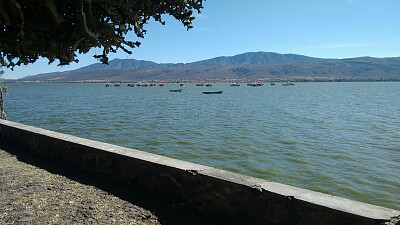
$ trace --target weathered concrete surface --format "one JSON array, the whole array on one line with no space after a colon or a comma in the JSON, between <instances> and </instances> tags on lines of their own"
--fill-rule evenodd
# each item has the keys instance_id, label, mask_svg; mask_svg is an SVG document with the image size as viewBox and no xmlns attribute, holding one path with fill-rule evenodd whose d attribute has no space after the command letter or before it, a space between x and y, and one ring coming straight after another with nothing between
<instances>
[{"instance_id":1,"label":"weathered concrete surface","mask_svg":"<svg viewBox=\"0 0 400 225\"><path fill-rule=\"evenodd\" d=\"M133 182L140 186L164 195L183 198L202 211L223 216L235 216L239 218L245 218L247 222L263 224L296 224L301 225L338 224L383 224L400 215L399 211L354 201L281 184L267 181L196 164L113 145L67 135L8 121L0 121L0 141L19 145L41 155L73 164L85 170L114 177L124 181Z\"/></svg>"}]
</instances>

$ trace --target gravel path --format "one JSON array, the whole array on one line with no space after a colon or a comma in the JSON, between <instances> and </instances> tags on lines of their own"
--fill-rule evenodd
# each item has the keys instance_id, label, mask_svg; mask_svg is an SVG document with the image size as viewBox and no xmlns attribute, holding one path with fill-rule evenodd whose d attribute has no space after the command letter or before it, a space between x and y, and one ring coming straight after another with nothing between
<instances>
[{"instance_id":1,"label":"gravel path","mask_svg":"<svg viewBox=\"0 0 400 225\"><path fill-rule=\"evenodd\" d=\"M64 176L51 173L45 170L29 164L19 161L16 156L0 149L0 224L111 224L160 224L156 215L147 210L92 186L79 183Z\"/></svg>"}]
</instances>

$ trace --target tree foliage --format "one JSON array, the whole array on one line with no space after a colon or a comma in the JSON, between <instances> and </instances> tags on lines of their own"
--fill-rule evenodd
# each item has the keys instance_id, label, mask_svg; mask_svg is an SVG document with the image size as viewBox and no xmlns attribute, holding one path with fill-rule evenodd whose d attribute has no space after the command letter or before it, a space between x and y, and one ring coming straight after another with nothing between
<instances>
[{"instance_id":1,"label":"tree foliage","mask_svg":"<svg viewBox=\"0 0 400 225\"><path fill-rule=\"evenodd\" d=\"M66 65L72 62L78 62L76 53L86 53L92 48L102 48L102 54L93 56L104 63L108 63L108 54L121 49L131 55L131 49L139 46L141 42L126 40L128 32L139 38L143 38L146 31L144 27L151 18L165 25L161 15L169 15L180 21L187 29L192 28L193 12L201 12L203 0L0 0L0 62L2 66L12 67L32 63L41 57L47 58L50 64L58 59L60 65Z\"/></svg>"}]
</instances>

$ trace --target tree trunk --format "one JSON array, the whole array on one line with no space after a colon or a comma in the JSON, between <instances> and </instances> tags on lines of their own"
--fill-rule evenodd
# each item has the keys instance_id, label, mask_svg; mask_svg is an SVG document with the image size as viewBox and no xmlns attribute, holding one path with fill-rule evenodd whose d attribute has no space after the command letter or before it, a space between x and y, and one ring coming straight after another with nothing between
<instances>
[{"instance_id":1,"label":"tree trunk","mask_svg":"<svg viewBox=\"0 0 400 225\"><path fill-rule=\"evenodd\" d=\"M0 85L0 119L6 120L7 119L6 116L4 108L3 93L3 89Z\"/></svg>"}]
</instances>

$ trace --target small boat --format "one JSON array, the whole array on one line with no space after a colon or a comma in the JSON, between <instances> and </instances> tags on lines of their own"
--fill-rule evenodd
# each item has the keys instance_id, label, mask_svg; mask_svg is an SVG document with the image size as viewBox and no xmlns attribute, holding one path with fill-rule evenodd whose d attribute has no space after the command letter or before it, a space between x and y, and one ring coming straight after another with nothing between
<instances>
[{"instance_id":1,"label":"small boat","mask_svg":"<svg viewBox=\"0 0 400 225\"><path fill-rule=\"evenodd\" d=\"M250 83L247 84L247 86L249 86L256 87L263 86L263 83L258 81Z\"/></svg>"},{"instance_id":2,"label":"small boat","mask_svg":"<svg viewBox=\"0 0 400 225\"><path fill-rule=\"evenodd\" d=\"M182 83L181 82L180 86L184 86L186 84Z\"/></svg>"},{"instance_id":3,"label":"small boat","mask_svg":"<svg viewBox=\"0 0 400 225\"><path fill-rule=\"evenodd\" d=\"M160 87L164 86L164 83L160 83L159 85Z\"/></svg>"},{"instance_id":4,"label":"small boat","mask_svg":"<svg viewBox=\"0 0 400 225\"><path fill-rule=\"evenodd\" d=\"M120 87L122 85L120 83L116 83L115 82L114 87Z\"/></svg>"},{"instance_id":5,"label":"small boat","mask_svg":"<svg viewBox=\"0 0 400 225\"><path fill-rule=\"evenodd\" d=\"M208 87L212 87L212 84L210 83L208 83L204 86Z\"/></svg>"},{"instance_id":6,"label":"small boat","mask_svg":"<svg viewBox=\"0 0 400 225\"><path fill-rule=\"evenodd\" d=\"M201 92L204 94L222 94L223 91L203 91L205 92Z\"/></svg>"},{"instance_id":7,"label":"small boat","mask_svg":"<svg viewBox=\"0 0 400 225\"><path fill-rule=\"evenodd\" d=\"M287 81L281 84L284 86L286 86L295 85L293 81Z\"/></svg>"},{"instance_id":8,"label":"small boat","mask_svg":"<svg viewBox=\"0 0 400 225\"><path fill-rule=\"evenodd\" d=\"M270 85L275 85L275 83L273 82L271 82Z\"/></svg>"},{"instance_id":9,"label":"small boat","mask_svg":"<svg viewBox=\"0 0 400 225\"><path fill-rule=\"evenodd\" d=\"M153 87L157 85L154 83L150 83L150 85L148 86Z\"/></svg>"},{"instance_id":10,"label":"small boat","mask_svg":"<svg viewBox=\"0 0 400 225\"><path fill-rule=\"evenodd\" d=\"M257 87L259 86L255 83L248 83L247 86L256 87Z\"/></svg>"},{"instance_id":11,"label":"small boat","mask_svg":"<svg viewBox=\"0 0 400 225\"><path fill-rule=\"evenodd\" d=\"M127 86L130 87L135 87L135 84L131 83L128 83Z\"/></svg>"},{"instance_id":12,"label":"small boat","mask_svg":"<svg viewBox=\"0 0 400 225\"><path fill-rule=\"evenodd\" d=\"M144 82L139 82L135 85L138 87L148 87L149 86L148 82L142 83Z\"/></svg>"},{"instance_id":13,"label":"small boat","mask_svg":"<svg viewBox=\"0 0 400 225\"><path fill-rule=\"evenodd\" d=\"M231 86L240 86L240 83L236 82L231 84L229 85Z\"/></svg>"},{"instance_id":14,"label":"small boat","mask_svg":"<svg viewBox=\"0 0 400 225\"><path fill-rule=\"evenodd\" d=\"M204 86L204 84L202 83L197 83L196 86Z\"/></svg>"},{"instance_id":15,"label":"small boat","mask_svg":"<svg viewBox=\"0 0 400 225\"><path fill-rule=\"evenodd\" d=\"M106 87L110 87L113 86L109 83L106 83L105 86Z\"/></svg>"},{"instance_id":16,"label":"small boat","mask_svg":"<svg viewBox=\"0 0 400 225\"><path fill-rule=\"evenodd\" d=\"M170 92L182 92L183 89L172 89L170 90L168 91Z\"/></svg>"}]
</instances>

